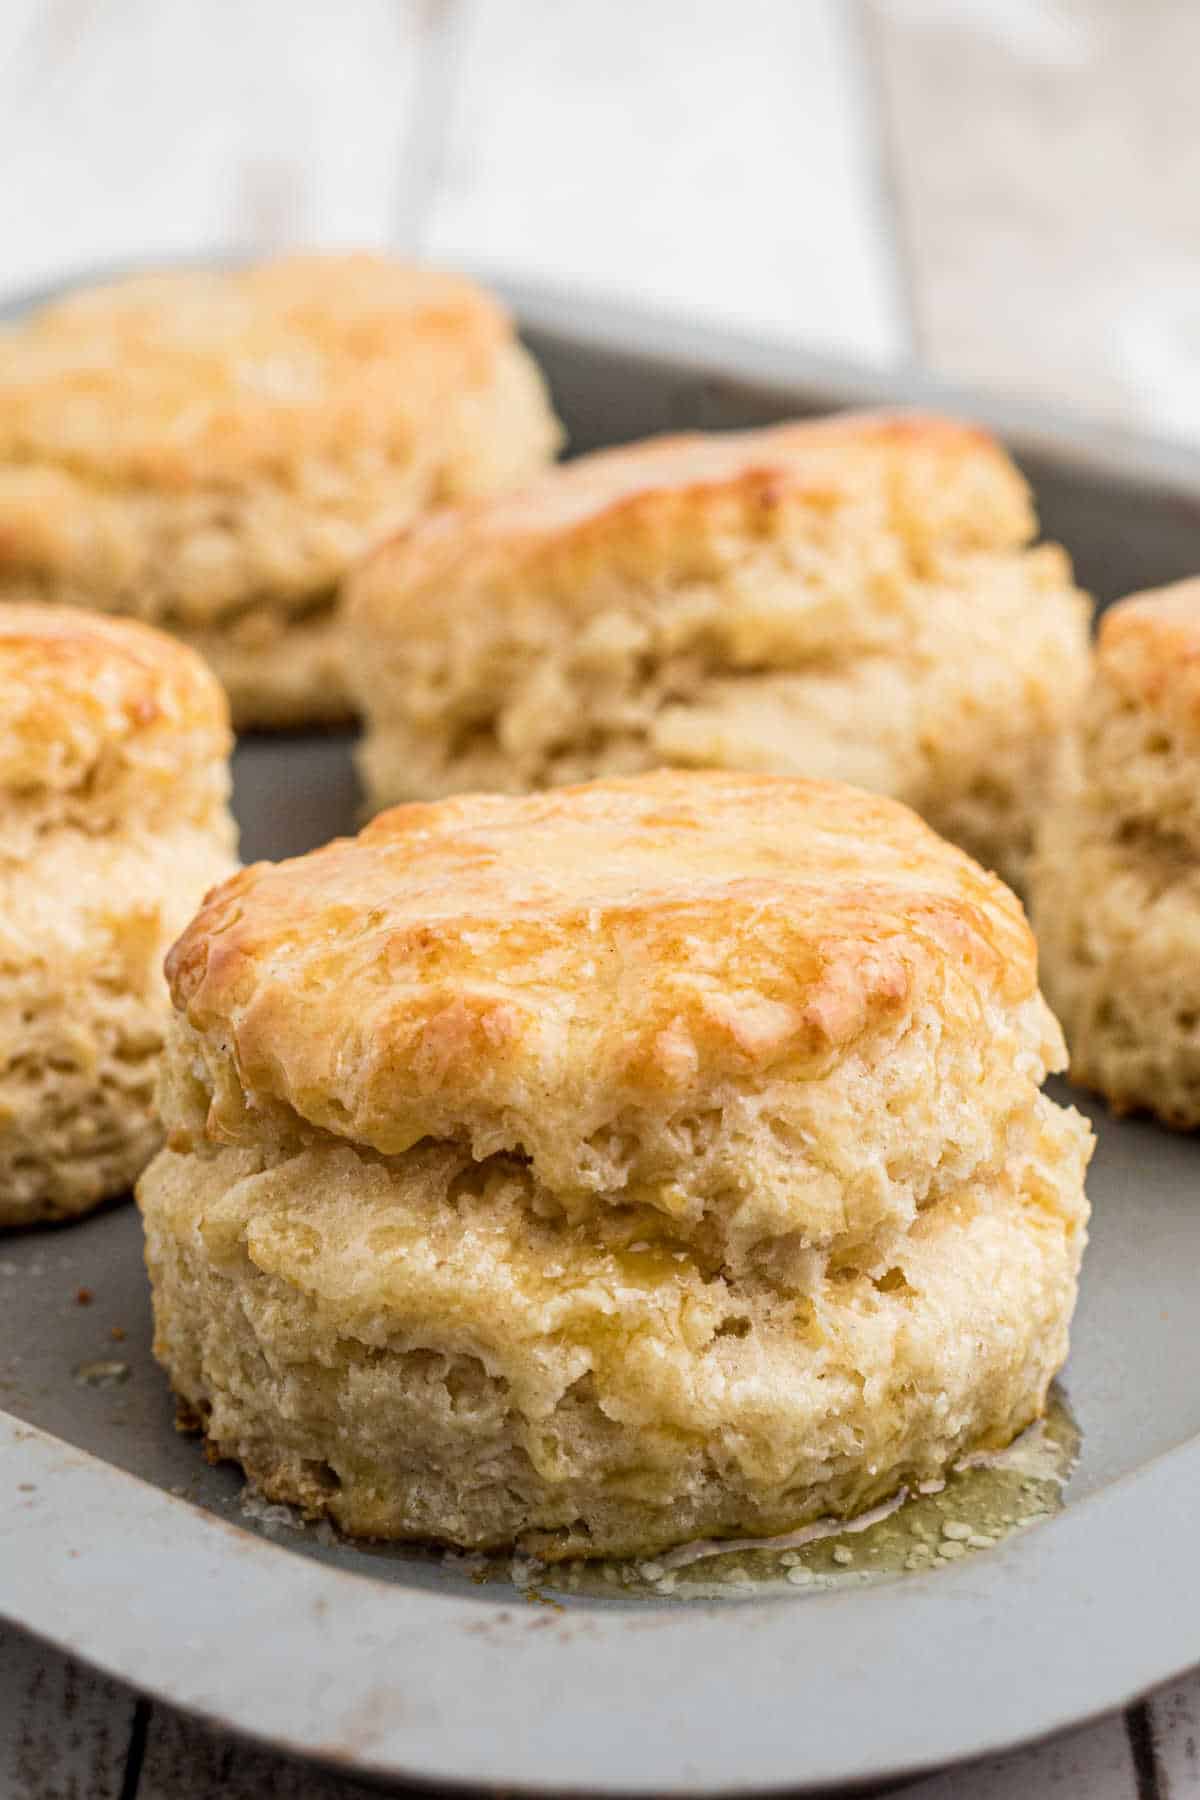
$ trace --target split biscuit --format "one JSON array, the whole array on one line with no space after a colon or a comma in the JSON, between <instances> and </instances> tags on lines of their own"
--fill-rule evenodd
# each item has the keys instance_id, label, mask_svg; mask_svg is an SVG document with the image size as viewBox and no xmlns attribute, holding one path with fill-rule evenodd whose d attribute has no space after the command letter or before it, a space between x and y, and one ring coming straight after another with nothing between
<instances>
[{"instance_id":1,"label":"split biscuit","mask_svg":"<svg viewBox=\"0 0 1200 1800\"><path fill-rule=\"evenodd\" d=\"M212 894L167 961L176 1010L161 1096L169 1142L139 1184L161 1362L215 1455L236 1458L266 1494L330 1516L349 1533L564 1555L639 1554L699 1535L777 1533L825 1513L851 1514L910 1482L936 1478L966 1449L1004 1444L1039 1414L1065 1351L1086 1221L1087 1125L1039 1093L1044 1071L1062 1064L1062 1038L1037 989L1034 943L1015 896L895 802L836 785L753 775L671 772L523 797L477 796L385 812L359 835L288 863L249 867Z\"/></svg>"}]
</instances>

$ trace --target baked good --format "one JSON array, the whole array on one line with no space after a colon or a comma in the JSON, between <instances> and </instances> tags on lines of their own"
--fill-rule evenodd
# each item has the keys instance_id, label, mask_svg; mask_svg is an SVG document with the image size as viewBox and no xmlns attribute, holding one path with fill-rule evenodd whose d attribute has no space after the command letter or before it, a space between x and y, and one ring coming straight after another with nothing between
<instances>
[{"instance_id":1,"label":"baked good","mask_svg":"<svg viewBox=\"0 0 1200 1800\"><path fill-rule=\"evenodd\" d=\"M237 1458L266 1494L329 1515L351 1534L528 1548L548 1557L644 1552L700 1534L779 1532L825 1512L853 1512L975 1446L1003 1444L1038 1414L1065 1349L1084 1230L1087 1126L1038 1092L1043 1070L1061 1062L1061 1037L1036 988L1034 944L1016 898L899 804L838 785L752 775L669 772L522 797L476 796L388 811L359 835L289 863L249 867L212 894L167 961L176 1014L162 1092L168 1144L139 1183L161 1361L214 1455Z\"/></svg>"},{"instance_id":2,"label":"baked good","mask_svg":"<svg viewBox=\"0 0 1200 1800\"><path fill-rule=\"evenodd\" d=\"M523 492L435 515L376 552L348 583L351 671L369 727L361 767L375 805L478 788L517 791L666 765L750 769L846 780L912 803L937 829L1019 884L1050 750L1086 678L1088 608L1058 547L1029 547L1036 525L1026 484L1001 448L979 430L934 417L854 415L742 433L667 437L584 457L546 474Z\"/></svg>"},{"instance_id":3,"label":"baked good","mask_svg":"<svg viewBox=\"0 0 1200 1800\"><path fill-rule=\"evenodd\" d=\"M61 601L134 616L171 629L202 651L225 681L238 727L294 725L342 719L349 713L335 600L342 574L371 542L407 523L426 506L523 480L553 452L559 435L540 376L495 300L465 280L367 255L294 257L247 269L164 272L78 292L0 333L0 599Z\"/></svg>"},{"instance_id":4,"label":"baked good","mask_svg":"<svg viewBox=\"0 0 1200 1800\"><path fill-rule=\"evenodd\" d=\"M228 707L216 679L193 652L150 628L67 607L0 606L0 1226L71 1217L130 1186L159 1143L152 1095L169 1005L161 967L164 954L207 888L235 867L233 826L227 808Z\"/></svg>"},{"instance_id":5,"label":"baked good","mask_svg":"<svg viewBox=\"0 0 1200 1800\"><path fill-rule=\"evenodd\" d=\"M1125 599L1102 614L1091 683L1076 728L1063 747L1055 792L1039 828L1038 851L1031 870L1031 894L1046 986L1067 1033L1072 1080L1103 1093L1117 1112L1148 1108L1171 1126L1200 1126L1200 579Z\"/></svg>"}]
</instances>

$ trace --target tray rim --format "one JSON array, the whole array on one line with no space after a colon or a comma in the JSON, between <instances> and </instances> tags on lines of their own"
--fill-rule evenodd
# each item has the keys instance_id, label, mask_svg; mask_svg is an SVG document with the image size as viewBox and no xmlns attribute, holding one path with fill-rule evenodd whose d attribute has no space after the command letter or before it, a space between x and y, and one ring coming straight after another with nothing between
<instances>
[{"instance_id":1,"label":"tray rim","mask_svg":"<svg viewBox=\"0 0 1200 1800\"><path fill-rule=\"evenodd\" d=\"M1200 1573L1188 1502L1200 1481L1200 1437L1155 1458L985 1558L856 1593L621 1613L587 1612L565 1655L514 1601L426 1594L323 1565L255 1537L0 1410L0 1470L8 1504L0 1512L0 1617L216 1726L350 1772L453 1788L503 1785L522 1793L739 1795L887 1782L1016 1747L1105 1714L1200 1662L1200 1628L1184 1623L1177 1597ZM1174 494L1200 513L1200 451L1076 418L1067 411L942 382L911 369L875 369L579 293L482 273L512 306L520 325L562 345L671 367L684 377L803 394L805 407L922 406L964 415L992 426L1016 451L1128 489ZM435 1707L435 1694L406 1693L402 1718L359 1721L355 1743L337 1737L354 1707L335 1718L317 1705L301 1726L274 1721L273 1705L295 1697L243 1693L194 1621L182 1635L169 1603L177 1569L203 1563L201 1621L287 1633L295 1624L296 1597L324 1606L322 1633L305 1641L296 1677L325 1672L327 1695L354 1670L370 1694L376 1648L397 1616L426 1652L439 1607L466 1607L481 1684L520 1665L527 1695L553 1693L567 1664L573 1685L618 1699L638 1767L580 1783L577 1726L533 1717L515 1760L490 1739L466 1744L461 1717L439 1728L452 1739L449 1757L422 1738L421 1709ZM936 1632L958 1623L971 1650L940 1673L936 1708L918 1713L925 1738L918 1747L896 1717L886 1746L844 1714L848 1691L869 1698L875 1681L862 1670L862 1639L901 1646L930 1608ZM629 1629L688 1639L688 1668L678 1695L713 1741L692 1757L664 1748L659 1693L620 1687L620 1642ZM776 1714L797 1702L786 1652L796 1649L794 1622L821 1618L820 1668L803 1670L804 1700L822 1727L800 1772L796 1742L779 1733ZM736 1638L747 1639L745 1667L774 1670L765 1737L747 1742L745 1706L713 1679ZM162 1576L123 1611L105 1584L111 1559L128 1550L133 1521L143 1565L161 1562ZM2 301L0 316L15 316L39 300L138 265L114 265L80 272ZM1106 1606L1121 1611L1120 1645L1103 1645L1095 1632L1095 1566L1107 1577ZM1111 1545L1137 1541L1147 1516L1156 1519L1153 1552L1113 1558ZM60 1548L79 1515L94 1522L94 1537L66 1561ZM707 1671L691 1667L704 1621L720 1649ZM405 1674L414 1688L436 1676L434 1655L415 1656ZM1001 1596L1036 1582L1038 1608L998 1605ZM153 1644L127 1641L131 1618L158 1632ZM1000 1710L977 1699L991 1681L1003 1698ZM358 1587L357 1604L337 1606L348 1582ZM990 1622L986 1641L970 1635L981 1615ZM1089 1624L1089 1659L1076 1654Z\"/></svg>"},{"instance_id":2,"label":"tray rim","mask_svg":"<svg viewBox=\"0 0 1200 1800\"><path fill-rule=\"evenodd\" d=\"M322 1563L250 1533L3 1412L0 1416L0 1569L6 1572L0 1617L137 1690L248 1740L349 1773L471 1793L485 1787L531 1796L686 1795L694 1800L839 1791L902 1781L1032 1744L1120 1709L1196 1662L1196 1625L1179 1605L1163 1607L1200 1574L1190 1499L1200 1475L1200 1439L1180 1444L980 1558L858 1591L565 1615L561 1634L543 1629L546 1613L520 1600L423 1593ZM581 1781L579 1715L531 1718L517 1757L496 1755L497 1676L506 1704L515 1689L538 1698L559 1687L564 1663L590 1703L582 1729L600 1731L619 1712L624 1740L638 1744L637 1775ZM623 1659L623 1640L649 1632L687 1638L687 1725L703 1719L704 1741L681 1759L658 1691L646 1691L644 1658ZM865 1743L859 1702L876 1691L863 1677L863 1642L912 1673L913 1707L885 1757ZM796 1697L786 1659L799 1619L819 1625L821 1668L803 1670L808 1708L821 1724L798 1779L795 1742L779 1733L779 1716ZM1094 1609L1098 1546L1139 1539L1147 1515L1155 1519L1155 1553L1111 1559L1106 1605L1122 1612L1124 1646L1089 1638L1090 1657L1079 1657L1079 1625ZM285 1642L314 1621L319 1629L263 1688L247 1689L239 1661L211 1654L230 1631ZM444 1712L445 1676L430 1652L455 1608L457 1651L494 1704L479 1722ZM953 1680L940 1673L934 1711L921 1709L922 1663L906 1651L929 1623L962 1646ZM785 1683L748 1701L720 1679L731 1646L734 1658L785 1673ZM405 1663L406 1690L378 1686L380 1660L399 1623L419 1653ZM62 1556L80 1518L104 1520L104 1535ZM145 1580L133 1591L123 1557L136 1540ZM182 1633L175 1588L183 1575L193 1604ZM995 1606L997 1595L1036 1591L1040 1605ZM433 1742L453 1731L460 1754L453 1769ZM747 1712L769 1734L765 1745L747 1742ZM297 1724L294 1688L303 1680L310 1706Z\"/></svg>"},{"instance_id":3,"label":"tray rim","mask_svg":"<svg viewBox=\"0 0 1200 1800\"><path fill-rule=\"evenodd\" d=\"M990 387L946 379L907 360L875 365L801 347L777 337L718 326L664 309L658 310L548 282L531 282L478 264L467 269L503 298L523 333L536 331L569 349L587 348L670 366L701 381L722 380L770 390L804 389L806 409L909 408L942 412L988 427L1019 457L1032 456L1126 488L1172 494L1200 509L1200 446L1090 416L1067 406Z\"/></svg>"}]
</instances>

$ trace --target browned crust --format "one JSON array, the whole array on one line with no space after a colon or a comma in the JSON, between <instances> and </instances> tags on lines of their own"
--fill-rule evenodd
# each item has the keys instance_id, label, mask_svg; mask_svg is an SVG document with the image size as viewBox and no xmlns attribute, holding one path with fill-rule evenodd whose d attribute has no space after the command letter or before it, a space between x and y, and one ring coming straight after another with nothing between
<instances>
[{"instance_id":1,"label":"browned crust","mask_svg":"<svg viewBox=\"0 0 1200 1800\"><path fill-rule=\"evenodd\" d=\"M600 1102L645 1105L772 1071L816 1069L923 1003L977 1012L991 1001L1014 1006L1035 992L1035 946L1019 904L1003 885L929 831L903 805L838 785L763 776L669 772L519 798L477 796L386 812L359 836L282 865L253 865L216 889L167 959L173 999L200 1038L216 1087L209 1129L229 1140L253 1131L243 1107L279 1101L310 1123L389 1153L473 1110L500 1119L542 1109L582 1116Z\"/></svg>"},{"instance_id":2,"label":"browned crust","mask_svg":"<svg viewBox=\"0 0 1200 1800\"><path fill-rule=\"evenodd\" d=\"M0 712L6 727L0 738L0 784L12 790L80 782L104 759L145 757L191 769L224 755L230 744L228 705L217 681L198 654L149 626L58 605L0 605Z\"/></svg>"},{"instance_id":3,"label":"browned crust","mask_svg":"<svg viewBox=\"0 0 1200 1800\"><path fill-rule=\"evenodd\" d=\"M289 257L240 271L166 271L83 291L43 309L0 336L0 461L19 464L47 463L111 487L121 482L171 490L280 472L313 457L337 457L367 442L385 453L399 453L433 397L452 388L485 386L512 328L499 302L465 279L367 254ZM0 539L0 567L10 557L7 541Z\"/></svg>"},{"instance_id":4,"label":"browned crust","mask_svg":"<svg viewBox=\"0 0 1200 1800\"><path fill-rule=\"evenodd\" d=\"M917 562L935 540L940 549L1016 548L1032 538L1035 526L1027 488L1005 452L981 429L932 415L853 413L744 432L665 436L584 456L550 471L518 492L447 509L420 522L377 550L350 580L350 605L367 624L397 624L441 585L487 586L489 603L520 599L535 581L551 581L559 590L583 586L598 559L630 574L704 577L725 565L733 545L788 536L797 509L829 513L866 492L875 497Z\"/></svg>"}]
</instances>

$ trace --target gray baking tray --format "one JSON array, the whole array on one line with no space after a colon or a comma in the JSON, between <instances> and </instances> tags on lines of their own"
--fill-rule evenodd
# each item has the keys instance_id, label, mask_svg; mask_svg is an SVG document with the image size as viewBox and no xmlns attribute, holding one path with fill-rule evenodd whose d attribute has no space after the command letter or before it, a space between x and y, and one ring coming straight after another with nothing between
<instances>
[{"instance_id":1,"label":"gray baking tray","mask_svg":"<svg viewBox=\"0 0 1200 1800\"><path fill-rule=\"evenodd\" d=\"M381 1777L561 1793L740 1793L856 1786L1003 1749L1116 1707L1200 1660L1200 1351L1193 1270L1200 1265L1200 1145L1139 1122L1111 1123L1093 1108L1101 1139L1090 1182L1095 1218L1065 1386L1083 1445L1060 1515L987 1551L875 1586L705 1602L557 1594L549 1607L504 1584L480 1586L436 1557L357 1547L244 1510L236 1471L206 1466L194 1441L176 1436L166 1386L149 1357L150 1325L136 1212L117 1204L78 1226L0 1238L0 1614L151 1694L252 1738ZM529 340L548 371L576 448L686 424L731 426L852 404L909 402L947 407L997 424L1036 482L1046 531L1068 542L1085 580L1103 599L1200 569L1200 458L901 377L870 376L796 354L549 293L513 294ZM347 739L287 737L243 741L236 759L236 800L247 858L292 853L353 827L358 803Z\"/></svg>"}]
</instances>

